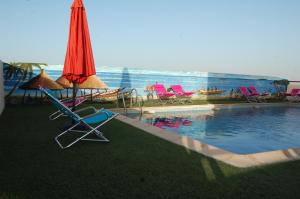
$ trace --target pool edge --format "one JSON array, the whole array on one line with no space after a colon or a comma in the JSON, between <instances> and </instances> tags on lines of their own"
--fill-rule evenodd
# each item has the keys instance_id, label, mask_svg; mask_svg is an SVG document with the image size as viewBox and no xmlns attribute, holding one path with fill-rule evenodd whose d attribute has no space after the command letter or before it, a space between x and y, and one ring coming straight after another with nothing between
<instances>
[{"instance_id":1,"label":"pool edge","mask_svg":"<svg viewBox=\"0 0 300 199\"><path fill-rule=\"evenodd\" d=\"M140 122L138 119L134 119L127 117L123 115L118 115L117 119L121 121L144 131L158 137L168 141L175 144L182 146L187 150L191 150L212 158L226 163L233 166L241 168L245 168L265 165L270 164L295 160L300 160L300 148L292 148L284 150L280 150L264 152L249 154L239 154L227 151L223 149L193 139L186 136L182 136L154 126ZM259 104L214 104L203 105L183 106L179 106L181 110L188 107L193 109L196 107L204 109L202 110L219 109L241 108L248 107L253 107L257 108L269 106L291 106L300 107L300 104L288 103L261 103ZM163 109L165 110L174 108L174 107L147 107L147 110L153 110L153 108L156 110Z\"/></svg>"}]
</instances>

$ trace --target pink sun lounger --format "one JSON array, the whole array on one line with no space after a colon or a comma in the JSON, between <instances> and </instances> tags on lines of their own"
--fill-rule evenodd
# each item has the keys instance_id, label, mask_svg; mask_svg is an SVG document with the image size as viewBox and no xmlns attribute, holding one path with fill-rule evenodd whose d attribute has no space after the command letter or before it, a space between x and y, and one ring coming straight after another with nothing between
<instances>
[{"instance_id":1,"label":"pink sun lounger","mask_svg":"<svg viewBox=\"0 0 300 199\"><path fill-rule=\"evenodd\" d=\"M184 91L181 85L171 85L171 88L175 94L178 99L184 99L184 101L189 102L191 102L191 98L194 93L195 92L188 92Z\"/></svg>"},{"instance_id":2,"label":"pink sun lounger","mask_svg":"<svg viewBox=\"0 0 300 199\"><path fill-rule=\"evenodd\" d=\"M161 102L165 101L168 102L173 102L173 99L172 98L175 94L171 92L167 92L167 91L164 85L160 84L155 84L153 85L154 91L155 91L158 98Z\"/></svg>"},{"instance_id":3,"label":"pink sun lounger","mask_svg":"<svg viewBox=\"0 0 300 199\"><path fill-rule=\"evenodd\" d=\"M256 88L257 87L252 86L248 88L250 89L248 90L250 90L252 94L255 94L259 96L267 96L270 94L265 92L263 93L259 93Z\"/></svg>"},{"instance_id":4,"label":"pink sun lounger","mask_svg":"<svg viewBox=\"0 0 300 199\"><path fill-rule=\"evenodd\" d=\"M293 101L300 101L300 89L298 88L294 88L289 92L291 93L285 93L284 95L287 97L292 97Z\"/></svg>"},{"instance_id":5,"label":"pink sun lounger","mask_svg":"<svg viewBox=\"0 0 300 199\"><path fill-rule=\"evenodd\" d=\"M290 93L285 93L285 96L290 96L294 97L295 96L299 96L300 94L300 89L296 88L293 88Z\"/></svg>"},{"instance_id":6,"label":"pink sun lounger","mask_svg":"<svg viewBox=\"0 0 300 199\"><path fill-rule=\"evenodd\" d=\"M251 94L255 94L257 97L261 97L257 99L259 100L260 99L265 102L266 102L266 97L270 95L270 94L266 92L262 93L259 93L256 88L257 87L251 86L248 88L250 90Z\"/></svg>"},{"instance_id":7,"label":"pink sun lounger","mask_svg":"<svg viewBox=\"0 0 300 199\"><path fill-rule=\"evenodd\" d=\"M258 98L256 98L260 95L256 93L249 93L248 89L245 87L239 87L239 90L243 96L244 97L245 97L248 102L258 102Z\"/></svg>"},{"instance_id":8,"label":"pink sun lounger","mask_svg":"<svg viewBox=\"0 0 300 199\"><path fill-rule=\"evenodd\" d=\"M190 97L195 93L193 92L185 92L182 87L181 85L171 85L171 87L174 92L176 96Z\"/></svg>"}]
</instances>

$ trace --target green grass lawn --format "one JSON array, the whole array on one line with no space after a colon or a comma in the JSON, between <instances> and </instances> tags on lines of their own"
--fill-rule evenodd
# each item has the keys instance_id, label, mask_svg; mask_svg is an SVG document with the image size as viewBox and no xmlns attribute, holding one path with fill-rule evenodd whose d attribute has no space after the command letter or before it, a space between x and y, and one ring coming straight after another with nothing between
<instances>
[{"instance_id":1,"label":"green grass lawn","mask_svg":"<svg viewBox=\"0 0 300 199\"><path fill-rule=\"evenodd\" d=\"M300 161L297 161L249 169L239 169L185 149L181 147L160 139L116 120L107 124L102 130L112 142L105 144L101 143L81 142L66 150L61 150L56 144L53 139L66 120L62 119L54 121L48 121L48 115L53 109L48 105L7 106L0 120L0 198L26 198L31 199L36 198L40 199L47 198L97 198L101 199L112 198L152 198L156 199L163 198L244 198L295 198L300 197Z\"/></svg>"}]
</instances>

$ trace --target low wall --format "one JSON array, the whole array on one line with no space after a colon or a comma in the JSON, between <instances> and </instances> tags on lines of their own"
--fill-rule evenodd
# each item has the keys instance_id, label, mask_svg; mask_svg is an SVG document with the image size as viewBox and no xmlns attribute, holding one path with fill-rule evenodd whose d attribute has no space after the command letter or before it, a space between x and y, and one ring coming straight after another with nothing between
<instances>
[{"instance_id":1,"label":"low wall","mask_svg":"<svg viewBox=\"0 0 300 199\"><path fill-rule=\"evenodd\" d=\"M3 73L3 64L1 60L0 61L0 115L1 115L4 109L5 104L4 97L4 88Z\"/></svg>"},{"instance_id":2,"label":"low wall","mask_svg":"<svg viewBox=\"0 0 300 199\"><path fill-rule=\"evenodd\" d=\"M244 87L255 86L259 92L263 92L276 93L276 88L274 86L274 80L279 80L282 78L275 77L246 75L232 74L216 73L177 71L163 71L148 69L125 67L116 67L102 66L96 68L97 76L112 89L125 87L128 88L135 88L140 96L146 97L145 87L148 85L152 85L158 83L164 84L168 89L171 84L181 84L185 91L209 90L217 89L225 91L220 94L210 96L210 97L222 98L227 97L240 86L246 86ZM63 67L62 65L50 65L44 68L46 72L54 81L61 76ZM6 83L5 88L8 93L15 83L13 79L12 81ZM197 93L193 96L196 98L205 98L208 96ZM17 90L14 95L22 96L25 91ZM32 95L35 95L33 90Z\"/></svg>"}]
</instances>

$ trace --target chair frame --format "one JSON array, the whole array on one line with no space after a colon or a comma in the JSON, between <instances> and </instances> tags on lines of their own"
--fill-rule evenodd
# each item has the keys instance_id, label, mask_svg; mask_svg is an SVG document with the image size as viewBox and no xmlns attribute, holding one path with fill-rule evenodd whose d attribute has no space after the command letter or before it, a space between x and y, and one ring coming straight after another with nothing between
<instances>
[{"instance_id":1,"label":"chair frame","mask_svg":"<svg viewBox=\"0 0 300 199\"><path fill-rule=\"evenodd\" d=\"M46 94L46 95L55 106L65 115L70 117L73 121L71 126L67 129L55 137L55 140L61 149L65 149L70 147L78 142L82 140L87 141L105 142L109 142L109 140L102 134L104 133L98 130L98 129L105 124L114 118L118 115L118 113L114 113L110 116L106 110L102 108L102 109L98 110L94 107L90 106L90 107L83 108L73 112L66 106L60 101L49 93L44 88L40 88L40 90ZM64 145L60 142L59 138L68 133L72 133L73 132L77 132L84 133L83 135L70 142L69 144ZM100 114L105 114L107 117L107 119L103 121L98 121L99 124L94 127L90 124L88 123L83 120L89 117L98 115ZM86 111L87 110L91 110L95 113L87 115L86 115L82 117L78 115L78 113ZM93 133L99 138L92 139L86 138L86 137L91 134ZM76 128L80 125L81 125L86 128L89 130L76 130Z\"/></svg>"},{"instance_id":2,"label":"chair frame","mask_svg":"<svg viewBox=\"0 0 300 199\"><path fill-rule=\"evenodd\" d=\"M62 116L66 116L59 110L55 112L53 112L53 113L49 115L49 120L54 120ZM60 100L63 104L69 108L71 106L66 105L66 103L68 103L72 101L73 100L69 98L67 99ZM86 98L85 98L81 96L82 97L77 97L79 98L83 98L83 100L81 100L76 103L75 102L75 107L79 106L80 105L88 99Z\"/></svg>"}]
</instances>

